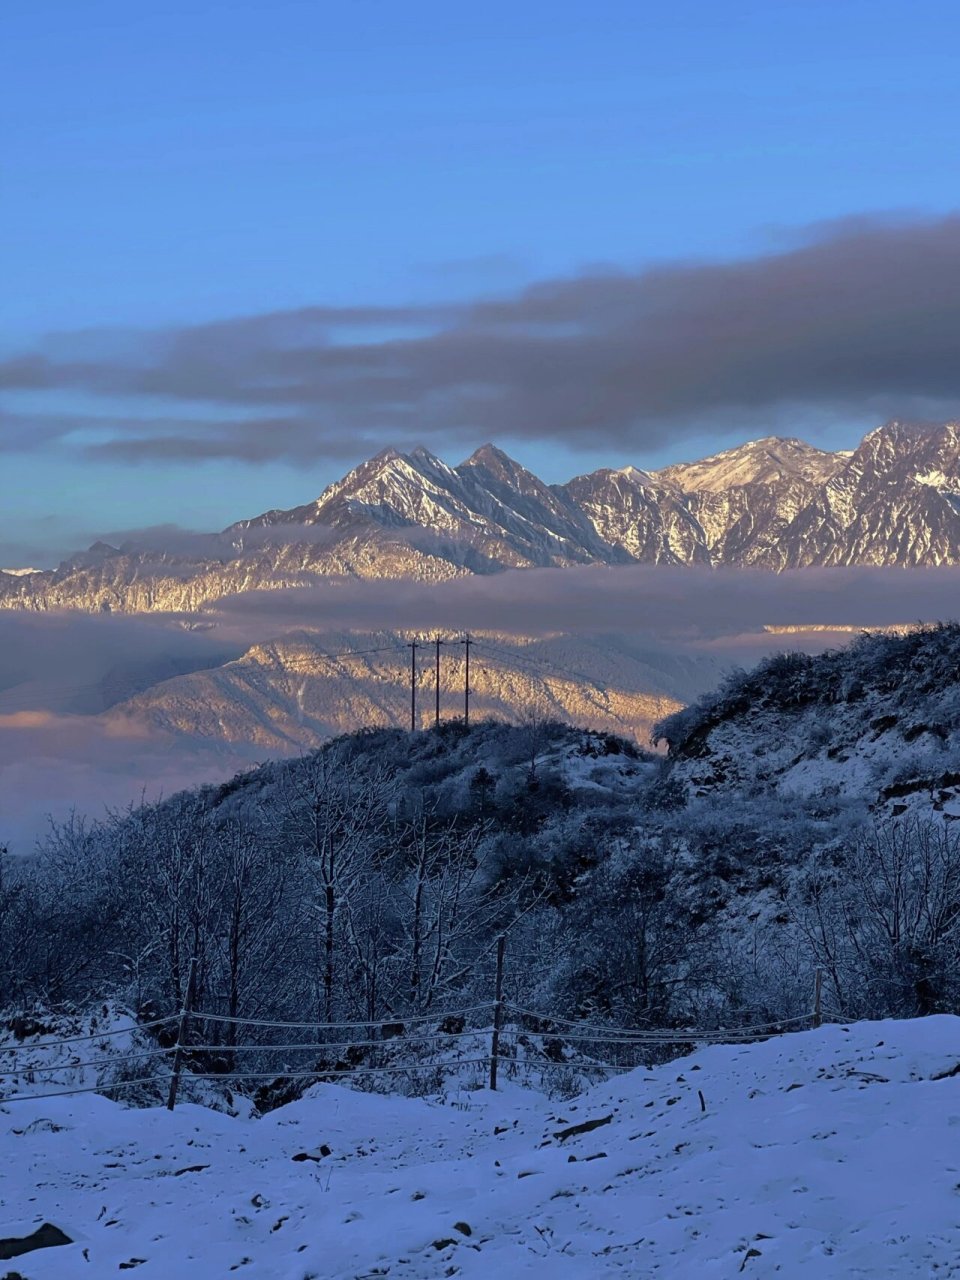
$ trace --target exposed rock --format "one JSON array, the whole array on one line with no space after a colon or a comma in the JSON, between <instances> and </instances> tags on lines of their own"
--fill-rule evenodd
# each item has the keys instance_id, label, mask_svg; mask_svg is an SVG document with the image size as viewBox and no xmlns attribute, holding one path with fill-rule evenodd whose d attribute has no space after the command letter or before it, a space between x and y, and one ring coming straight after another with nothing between
<instances>
[{"instance_id":1,"label":"exposed rock","mask_svg":"<svg viewBox=\"0 0 960 1280\"><path fill-rule=\"evenodd\" d=\"M593 1119L573 1125L555 1132L553 1136L561 1142L568 1138L593 1131L610 1123L613 1118L613 1113L604 1117Z\"/></svg>"},{"instance_id":2,"label":"exposed rock","mask_svg":"<svg viewBox=\"0 0 960 1280\"><path fill-rule=\"evenodd\" d=\"M7 1260L40 1249L69 1245L74 1242L65 1233L52 1224L45 1222L29 1235L21 1237L11 1237L0 1239L0 1260Z\"/></svg>"}]
</instances>

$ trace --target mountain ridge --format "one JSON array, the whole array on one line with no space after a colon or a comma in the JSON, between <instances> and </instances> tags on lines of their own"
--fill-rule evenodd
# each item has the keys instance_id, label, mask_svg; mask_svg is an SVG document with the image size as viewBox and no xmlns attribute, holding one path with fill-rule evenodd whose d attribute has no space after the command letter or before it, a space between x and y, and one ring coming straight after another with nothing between
<instances>
[{"instance_id":1,"label":"mountain ridge","mask_svg":"<svg viewBox=\"0 0 960 1280\"><path fill-rule=\"evenodd\" d=\"M287 510L275 508L233 524L195 551L100 543L51 570L23 576L0 572L0 608L77 608L95 611L195 610L226 595L248 590L307 585L318 576L404 578L427 582L510 569L588 565L647 564L748 567L770 570L855 565L910 567L960 563L960 422L929 425L891 421L867 434L855 450L831 453L794 438L765 437L694 462L646 472L631 465L588 472L562 484L548 484L493 444L484 445L455 467L420 446L406 453L390 446L353 469L310 502Z\"/></svg>"}]
</instances>

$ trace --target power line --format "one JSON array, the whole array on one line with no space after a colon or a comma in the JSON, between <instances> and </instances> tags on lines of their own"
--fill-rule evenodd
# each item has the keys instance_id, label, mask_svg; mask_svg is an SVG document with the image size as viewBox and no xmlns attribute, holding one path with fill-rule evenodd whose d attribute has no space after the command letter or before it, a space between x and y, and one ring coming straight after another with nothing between
<instances>
[{"instance_id":1,"label":"power line","mask_svg":"<svg viewBox=\"0 0 960 1280\"><path fill-rule=\"evenodd\" d=\"M578 681L590 680L583 673L563 666L551 660L536 656L529 656L516 651L507 649L487 641L473 639L472 643L479 647L518 662L546 667L554 673L567 676Z\"/></svg>"},{"instance_id":2,"label":"power line","mask_svg":"<svg viewBox=\"0 0 960 1280\"><path fill-rule=\"evenodd\" d=\"M398 652L405 646L398 642L392 645L382 646L359 650L351 650L332 654L321 651L317 651L319 657L331 660L338 660L346 657L355 656L362 656L370 654L389 652Z\"/></svg>"}]
</instances>

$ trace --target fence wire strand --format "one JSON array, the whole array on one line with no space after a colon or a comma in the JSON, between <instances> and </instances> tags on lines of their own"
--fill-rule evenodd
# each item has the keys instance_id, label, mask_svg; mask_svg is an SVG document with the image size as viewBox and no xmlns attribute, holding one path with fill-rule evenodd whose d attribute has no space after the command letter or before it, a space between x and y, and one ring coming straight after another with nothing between
<instances>
[{"instance_id":1,"label":"fence wire strand","mask_svg":"<svg viewBox=\"0 0 960 1280\"><path fill-rule=\"evenodd\" d=\"M426 1032L409 1035L400 1035L378 1040L359 1040L281 1044L196 1044L186 1043L182 1046L185 1053L204 1052L230 1053L235 1052L249 1052L310 1051L316 1053L328 1050L359 1048L384 1048L397 1043L408 1044L412 1042L437 1041L445 1043L486 1034L487 1027L453 1033L439 1032Z\"/></svg>"},{"instance_id":2,"label":"fence wire strand","mask_svg":"<svg viewBox=\"0 0 960 1280\"><path fill-rule=\"evenodd\" d=\"M156 1077L144 1077L138 1079L117 1081L36 1094L25 1094L13 1095L0 1099L0 1104L5 1105L10 1102L31 1101L38 1101L50 1098L69 1096L78 1094L95 1093L104 1094L116 1089L144 1085L154 1085L158 1083Z\"/></svg>"},{"instance_id":3,"label":"fence wire strand","mask_svg":"<svg viewBox=\"0 0 960 1280\"><path fill-rule=\"evenodd\" d=\"M331 1023L315 1022L283 1022L205 1013L196 1011L190 1013L191 1021L210 1022L275 1029L334 1031L391 1027L442 1021L448 1018L463 1017L476 1012L491 1010L495 1003L491 1001L452 1011L442 1011L409 1017L398 1015L392 1018L355 1022Z\"/></svg>"},{"instance_id":4,"label":"fence wire strand","mask_svg":"<svg viewBox=\"0 0 960 1280\"><path fill-rule=\"evenodd\" d=\"M435 1071L470 1065L489 1065L490 1057L486 1055L482 1057L457 1059L440 1062L424 1062L393 1066L350 1069L323 1070L292 1072L266 1072L190 1073L185 1080L222 1080L235 1079L244 1080L261 1079L281 1081L292 1079L310 1079L322 1084L329 1077L354 1077L371 1075L398 1074L414 1071Z\"/></svg>"},{"instance_id":5,"label":"fence wire strand","mask_svg":"<svg viewBox=\"0 0 960 1280\"><path fill-rule=\"evenodd\" d=\"M739 1037L750 1037L756 1034L778 1034L778 1029L810 1021L810 1015L801 1015L764 1024L732 1028L728 1031L717 1029L708 1031L619 1029L614 1026L578 1021L527 1009L507 1002L506 1007L513 1014L560 1026L571 1027L580 1032L595 1032L597 1036L608 1036L624 1043L674 1043L686 1040L697 1042L714 1039L729 1042ZM550 1035L573 1038L563 1031L545 1032L529 1031L533 1035Z\"/></svg>"},{"instance_id":6,"label":"fence wire strand","mask_svg":"<svg viewBox=\"0 0 960 1280\"><path fill-rule=\"evenodd\" d=\"M138 1031L149 1030L179 1020L179 1014L171 1014L163 1018L141 1023L136 1023L129 1027L121 1028L84 1035L73 1036L50 1041L39 1041L34 1044L25 1044L4 1046L0 1052L7 1053L29 1052L38 1049L58 1048L68 1044L89 1042L134 1033Z\"/></svg>"},{"instance_id":7,"label":"fence wire strand","mask_svg":"<svg viewBox=\"0 0 960 1280\"><path fill-rule=\"evenodd\" d=\"M43 1065L30 1065L8 1070L0 1069L0 1078L38 1074L46 1074L102 1067L115 1066L119 1063L136 1062L166 1056L173 1052L175 1045L168 1048L157 1047L150 1051L136 1054L126 1054L117 1057L80 1062Z\"/></svg>"}]
</instances>

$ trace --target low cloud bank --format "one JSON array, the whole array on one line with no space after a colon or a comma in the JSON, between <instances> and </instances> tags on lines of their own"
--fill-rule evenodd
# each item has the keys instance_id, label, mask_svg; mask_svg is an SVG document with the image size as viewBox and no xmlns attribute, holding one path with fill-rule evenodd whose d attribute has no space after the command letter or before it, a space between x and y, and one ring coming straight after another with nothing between
<instances>
[{"instance_id":1,"label":"low cloud bank","mask_svg":"<svg viewBox=\"0 0 960 1280\"><path fill-rule=\"evenodd\" d=\"M25 612L0 610L0 716L27 711L93 714L162 679L191 670L218 665L243 652L243 641L212 630L189 630L181 621L160 615L131 617L95 615L70 612Z\"/></svg>"},{"instance_id":2,"label":"low cloud bank","mask_svg":"<svg viewBox=\"0 0 960 1280\"><path fill-rule=\"evenodd\" d=\"M64 821L72 811L95 818L109 810L136 803L143 797L150 801L199 784L219 782L253 762L256 753L183 738L166 738L141 723L88 716L66 716L48 712L24 712L0 716L0 845L8 845L14 853L27 853L51 820Z\"/></svg>"},{"instance_id":3,"label":"low cloud bank","mask_svg":"<svg viewBox=\"0 0 960 1280\"><path fill-rule=\"evenodd\" d=\"M440 584L383 581L327 580L313 587L283 591L248 593L220 601L210 613L220 619L227 635L240 634L263 626L319 628L497 630L510 634L538 636L558 631L597 633L626 630L698 641L771 627L871 627L951 619L960 616L960 567L921 569L860 568L809 569L773 574L766 571L629 566L612 568L587 566L567 569L520 570L486 576L471 576Z\"/></svg>"},{"instance_id":4,"label":"low cloud bank","mask_svg":"<svg viewBox=\"0 0 960 1280\"><path fill-rule=\"evenodd\" d=\"M48 814L61 821L73 810L92 815L136 801L143 794L153 799L199 782L223 779L249 760L246 752L162 736L146 723L123 715L103 716L96 714L164 678L222 663L242 652L243 645L211 632L192 632L164 617L121 618L65 613L0 612L0 842L22 853L46 826Z\"/></svg>"}]
</instances>

